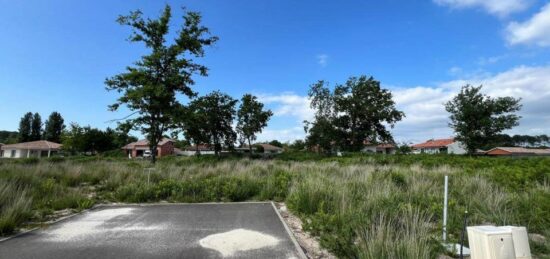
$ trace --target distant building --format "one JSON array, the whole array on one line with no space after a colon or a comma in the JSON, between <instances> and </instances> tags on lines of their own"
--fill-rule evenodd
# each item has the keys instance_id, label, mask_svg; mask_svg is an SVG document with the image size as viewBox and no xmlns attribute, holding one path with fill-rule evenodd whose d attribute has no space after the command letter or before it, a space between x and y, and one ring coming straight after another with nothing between
<instances>
[{"instance_id":1,"label":"distant building","mask_svg":"<svg viewBox=\"0 0 550 259\"><path fill-rule=\"evenodd\" d=\"M3 157L3 153L2 146L6 145L4 143L0 143L0 158Z\"/></svg>"},{"instance_id":2,"label":"distant building","mask_svg":"<svg viewBox=\"0 0 550 259\"><path fill-rule=\"evenodd\" d=\"M252 149L254 153L256 153L258 149L257 147L260 146L262 147L264 155L265 154L279 154L283 152L284 150L283 148L275 146L270 144L266 144L260 143L261 144L256 144L252 145ZM244 145L243 147L239 148L235 148L236 151L245 153L250 151L250 149L248 145Z\"/></svg>"},{"instance_id":3,"label":"distant building","mask_svg":"<svg viewBox=\"0 0 550 259\"><path fill-rule=\"evenodd\" d=\"M367 153L389 154L395 154L397 149L396 145L388 143L378 144L374 144L367 142L366 141L364 148L360 151Z\"/></svg>"},{"instance_id":4,"label":"distant building","mask_svg":"<svg viewBox=\"0 0 550 259\"><path fill-rule=\"evenodd\" d=\"M129 158L135 158L140 157L149 156L151 151L149 145L149 140L141 140L128 144L121 148L125 151ZM160 157L174 154L174 145L175 141L171 139L165 138L158 143L156 153L156 157Z\"/></svg>"},{"instance_id":5,"label":"distant building","mask_svg":"<svg viewBox=\"0 0 550 259\"><path fill-rule=\"evenodd\" d=\"M459 142L454 140L454 138L448 138L446 139L432 139L427 141L423 143L416 144L411 146L413 153L418 154L424 153L427 154L437 154L441 153L454 154L466 154L467 152L463 144Z\"/></svg>"},{"instance_id":6,"label":"distant building","mask_svg":"<svg viewBox=\"0 0 550 259\"><path fill-rule=\"evenodd\" d=\"M494 156L550 156L550 149L535 149L519 147L497 147L484 152L485 155Z\"/></svg>"},{"instance_id":7,"label":"distant building","mask_svg":"<svg viewBox=\"0 0 550 259\"><path fill-rule=\"evenodd\" d=\"M177 152L176 155L190 156L197 155L197 153L201 154L202 155L211 155L215 154L214 148L209 145L205 144L198 144L200 145L195 145L189 146L180 151Z\"/></svg>"},{"instance_id":8,"label":"distant building","mask_svg":"<svg viewBox=\"0 0 550 259\"><path fill-rule=\"evenodd\" d=\"M38 141L26 142L22 143L3 145L2 144L0 148L2 152L1 156L5 158L14 158L45 157L49 157L57 153L61 150L62 145L61 144L43 140Z\"/></svg>"}]
</instances>

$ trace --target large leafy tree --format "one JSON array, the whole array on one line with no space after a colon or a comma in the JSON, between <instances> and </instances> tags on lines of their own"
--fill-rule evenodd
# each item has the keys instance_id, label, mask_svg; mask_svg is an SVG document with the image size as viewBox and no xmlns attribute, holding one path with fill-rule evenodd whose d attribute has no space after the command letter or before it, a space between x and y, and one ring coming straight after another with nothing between
<instances>
[{"instance_id":1,"label":"large leafy tree","mask_svg":"<svg viewBox=\"0 0 550 259\"><path fill-rule=\"evenodd\" d=\"M194 12L187 12L183 17L183 24L179 29L172 43L168 43L169 27L171 19L171 8L167 5L158 19L143 19L141 11L135 11L126 16L120 16L117 21L122 25L130 26L133 30L133 34L128 38L132 42L142 42L151 53L145 55L125 72L117 75L106 80L107 90L115 90L123 95L109 108L116 111L122 104L132 111L134 116L127 120L135 129L139 129L147 137L151 151L156 149L163 136L174 124L172 119L180 107L180 103L176 98L176 94L182 94L190 98L195 96L195 92L190 88L194 83L192 75L197 74L207 77L207 67L196 63L193 58L204 56L204 47L212 45L218 38L210 36L209 29L201 25L201 14ZM156 152L152 152L152 163L156 162Z\"/></svg>"},{"instance_id":2,"label":"large leafy tree","mask_svg":"<svg viewBox=\"0 0 550 259\"><path fill-rule=\"evenodd\" d=\"M199 132L206 134L200 138L208 141L205 143L213 145L216 155L219 155L223 147L231 148L234 146L236 139L236 134L232 126L236 114L235 107L237 101L230 96L218 91L216 91L204 96L199 97L191 102L189 106L190 111L197 120L195 125L199 128Z\"/></svg>"},{"instance_id":3,"label":"large leafy tree","mask_svg":"<svg viewBox=\"0 0 550 259\"><path fill-rule=\"evenodd\" d=\"M34 141L41 140L42 136L42 121L41 117L39 113L34 113L31 123L30 141Z\"/></svg>"},{"instance_id":4,"label":"large leafy tree","mask_svg":"<svg viewBox=\"0 0 550 259\"><path fill-rule=\"evenodd\" d=\"M310 107L315 111L314 120L312 121L304 121L304 129L307 134L305 144L311 149L315 149L318 151L331 152L336 140L340 137L334 124L336 120L336 112L334 98L332 92L326 86L326 82L321 80L310 86L310 90L307 92L310 99Z\"/></svg>"},{"instance_id":5,"label":"large leafy tree","mask_svg":"<svg viewBox=\"0 0 550 259\"><path fill-rule=\"evenodd\" d=\"M21 119L19 124L18 137L18 141L21 142L25 142L30 141L31 137L31 125L33 117L33 116L32 112L27 112Z\"/></svg>"},{"instance_id":6,"label":"large leafy tree","mask_svg":"<svg viewBox=\"0 0 550 259\"><path fill-rule=\"evenodd\" d=\"M306 122L307 140L309 146L316 145L326 151L332 149L336 146L349 151L360 151L366 141L371 143L384 142L393 142L393 136L387 127L392 127L404 117L404 113L397 110L390 91L381 87L380 82L371 77L362 76L358 77L352 77L343 85L337 85L332 92L325 82L321 81L311 86L309 93L312 108L316 111L314 121Z\"/></svg>"},{"instance_id":7,"label":"large leafy tree","mask_svg":"<svg viewBox=\"0 0 550 259\"><path fill-rule=\"evenodd\" d=\"M175 119L177 125L179 129L175 135L182 132L185 138L189 143L193 143L195 146L197 155L200 155L199 145L209 143L208 131L207 126L204 122L203 118L206 114L201 113L197 103L193 104L188 107L182 106L180 108L180 112L177 113Z\"/></svg>"},{"instance_id":8,"label":"large leafy tree","mask_svg":"<svg viewBox=\"0 0 550 259\"><path fill-rule=\"evenodd\" d=\"M336 111L339 116L336 124L345 132L344 146L349 150L356 151L362 150L365 140L372 143L381 142L394 142L391 134L386 126L392 127L404 117L404 113L396 109L395 104L392 98L392 94L389 90L381 88L380 82L371 77L362 76L358 78L352 76L345 84L336 86L334 93Z\"/></svg>"},{"instance_id":9,"label":"large leafy tree","mask_svg":"<svg viewBox=\"0 0 550 259\"><path fill-rule=\"evenodd\" d=\"M509 97L505 97L493 98L482 93L482 86L476 87L468 85L462 87L460 92L450 101L445 104L446 110L451 114L449 126L453 128L456 134L456 139L464 144L467 150L470 154L474 153L478 148L484 148L490 143L504 130L519 125L520 116L514 114L521 109L520 99Z\"/></svg>"},{"instance_id":10,"label":"large leafy tree","mask_svg":"<svg viewBox=\"0 0 550 259\"><path fill-rule=\"evenodd\" d=\"M264 104L258 101L257 97L249 94L245 94L241 100L241 104L237 112L237 120L238 120L236 128L240 136L245 140L246 140L251 154L252 152L252 147L251 142L256 140L256 134L261 133L263 128L267 126L267 122L273 114L271 110L264 110Z\"/></svg>"},{"instance_id":11,"label":"large leafy tree","mask_svg":"<svg viewBox=\"0 0 550 259\"><path fill-rule=\"evenodd\" d=\"M64 120L60 113L56 112L52 112L45 123L44 135L44 139L48 140L53 142L60 143L61 139L61 135L65 127L64 122Z\"/></svg>"}]
</instances>

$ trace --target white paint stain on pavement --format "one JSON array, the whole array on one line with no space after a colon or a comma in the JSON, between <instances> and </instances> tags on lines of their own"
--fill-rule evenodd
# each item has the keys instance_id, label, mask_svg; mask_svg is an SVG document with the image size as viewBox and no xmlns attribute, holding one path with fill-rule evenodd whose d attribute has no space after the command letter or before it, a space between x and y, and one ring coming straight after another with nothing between
<instances>
[{"instance_id":1,"label":"white paint stain on pavement","mask_svg":"<svg viewBox=\"0 0 550 259\"><path fill-rule=\"evenodd\" d=\"M108 221L116 218L116 217L132 215L135 209L133 208L115 208L113 209L106 209L98 211L91 211L87 213L80 219L61 224L60 226L46 233L48 234L47 240L53 242L66 242L74 240L78 240L100 234L108 232L135 231L145 231L158 230L163 229L159 226L145 226L141 224L129 224L121 226L111 227L106 227L104 224Z\"/></svg>"},{"instance_id":2,"label":"white paint stain on pavement","mask_svg":"<svg viewBox=\"0 0 550 259\"><path fill-rule=\"evenodd\" d=\"M225 257L231 256L240 251L245 251L278 245L279 240L273 236L254 231L243 229L236 229L232 231L210 235L200 240L199 242L202 247L212 249L217 251Z\"/></svg>"}]
</instances>

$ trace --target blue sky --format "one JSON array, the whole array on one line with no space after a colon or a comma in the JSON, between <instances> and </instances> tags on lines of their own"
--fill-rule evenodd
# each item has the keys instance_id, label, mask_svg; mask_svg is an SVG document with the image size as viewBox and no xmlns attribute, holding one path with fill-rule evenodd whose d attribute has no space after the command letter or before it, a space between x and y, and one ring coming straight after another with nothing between
<instances>
[{"instance_id":1,"label":"blue sky","mask_svg":"<svg viewBox=\"0 0 550 259\"><path fill-rule=\"evenodd\" d=\"M145 52L141 45L125 41L131 30L114 22L117 16L139 8L146 16L157 17L166 2L175 10L173 24L181 23L181 6L202 13L205 25L220 39L216 46L209 48L201 62L210 68L210 75L204 78L196 77L195 90L202 94L215 90L221 90L237 98L246 92L258 95L276 114L259 140L278 139L285 141L304 137L302 121L311 117L306 96L309 85L322 79L334 84L343 82L350 76L371 75L393 91L398 107L408 115L393 131L397 140L414 142L436 137L452 137L452 131L447 127L448 117L442 106L464 83L484 84L486 93L496 96L511 95L523 98L522 124L508 133L535 134L550 134L550 73L550 5L546 1L520 0L331 1L150 1L0 1L0 130L17 130L19 119L26 111L39 112L44 118L53 111L59 111L67 121L102 128L116 126L105 122L125 116L129 111L109 112L106 107L116 99L118 94L104 90L104 79L121 72Z\"/></svg>"}]
</instances>

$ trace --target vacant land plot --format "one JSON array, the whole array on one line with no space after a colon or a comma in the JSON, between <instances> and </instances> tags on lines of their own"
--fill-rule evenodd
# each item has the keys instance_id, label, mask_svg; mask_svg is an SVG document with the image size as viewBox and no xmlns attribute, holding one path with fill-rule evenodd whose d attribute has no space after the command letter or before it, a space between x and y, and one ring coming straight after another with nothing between
<instances>
[{"instance_id":1,"label":"vacant land plot","mask_svg":"<svg viewBox=\"0 0 550 259\"><path fill-rule=\"evenodd\" d=\"M443 175L450 175L449 228L449 239L455 242L459 240L464 210L470 211L469 224L523 225L532 233L531 248L535 255L542 257L550 255L550 158L505 159L499 158L475 158L455 156L373 156L357 155L332 159L302 153L285 155L273 160L256 160L236 158L217 159L209 157L193 158L168 158L160 161L154 170L147 170L150 164L145 161L114 160L92 158L42 161L26 160L0 162L0 203L2 207L0 218L0 232L8 234L27 223L47 220L59 210L70 208L76 211L87 208L96 203L122 202L139 203L164 201L171 202L194 202L268 200L284 201L289 209L303 220L305 230L320 238L321 245L342 258L433 258L443 253L440 243L443 184Z\"/></svg>"},{"instance_id":2,"label":"vacant land plot","mask_svg":"<svg viewBox=\"0 0 550 259\"><path fill-rule=\"evenodd\" d=\"M185 204L132 206L109 206L97 208L54 224L45 229L30 232L0 243L0 258L150 258L217 258L226 257L249 258L300 258L300 254L281 222L271 203L233 203L229 204Z\"/></svg>"}]
</instances>

